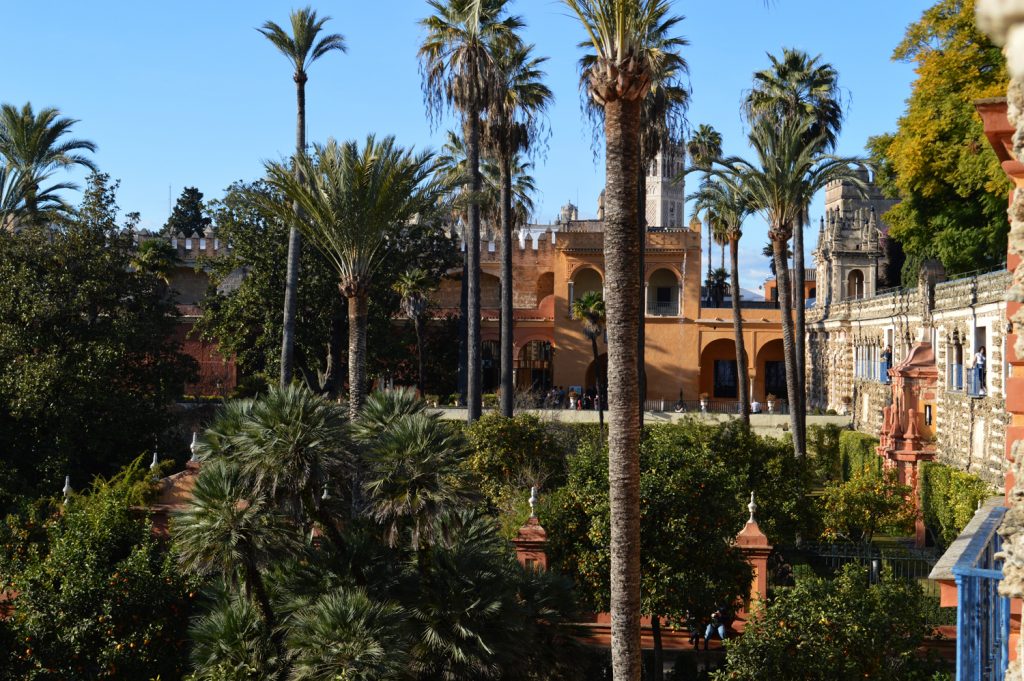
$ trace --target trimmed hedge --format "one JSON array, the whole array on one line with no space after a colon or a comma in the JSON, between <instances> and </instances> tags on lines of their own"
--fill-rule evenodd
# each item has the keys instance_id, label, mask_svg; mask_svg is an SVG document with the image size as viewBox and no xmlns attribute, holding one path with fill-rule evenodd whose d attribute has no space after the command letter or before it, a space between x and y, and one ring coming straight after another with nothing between
<instances>
[{"instance_id":1,"label":"trimmed hedge","mask_svg":"<svg viewBox=\"0 0 1024 681\"><path fill-rule=\"evenodd\" d=\"M875 450L879 443L878 438L856 431L843 431L839 437L839 454L843 481L849 480L853 474L867 467L874 472L880 472L882 468L882 461Z\"/></svg>"},{"instance_id":2,"label":"trimmed hedge","mask_svg":"<svg viewBox=\"0 0 1024 681\"><path fill-rule=\"evenodd\" d=\"M839 449L839 441L841 434L845 431L843 427L836 424L826 424L818 426L810 426L807 430L807 444L808 454L813 463L815 476L821 482L842 479L843 473Z\"/></svg>"},{"instance_id":3,"label":"trimmed hedge","mask_svg":"<svg viewBox=\"0 0 1024 681\"><path fill-rule=\"evenodd\" d=\"M938 542L947 546L959 535L975 513L979 502L993 494L993 489L981 479L974 475L937 462L922 462L919 469L919 483L923 518L926 525Z\"/></svg>"}]
</instances>

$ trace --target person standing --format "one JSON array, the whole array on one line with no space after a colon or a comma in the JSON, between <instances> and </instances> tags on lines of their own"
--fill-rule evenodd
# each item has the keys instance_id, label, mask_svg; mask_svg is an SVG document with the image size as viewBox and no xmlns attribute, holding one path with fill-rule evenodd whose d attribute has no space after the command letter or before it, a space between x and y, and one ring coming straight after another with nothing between
<instances>
[{"instance_id":1,"label":"person standing","mask_svg":"<svg viewBox=\"0 0 1024 681\"><path fill-rule=\"evenodd\" d=\"M986 364L987 362L985 346L980 346L974 358L974 370L976 375L978 394L984 395L986 392Z\"/></svg>"}]
</instances>

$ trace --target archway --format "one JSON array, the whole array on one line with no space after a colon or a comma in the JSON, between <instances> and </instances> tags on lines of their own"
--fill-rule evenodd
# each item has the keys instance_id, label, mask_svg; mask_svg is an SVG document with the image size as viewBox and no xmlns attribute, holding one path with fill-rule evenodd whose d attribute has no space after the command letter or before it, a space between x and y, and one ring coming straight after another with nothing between
<instances>
[{"instance_id":1,"label":"archway","mask_svg":"<svg viewBox=\"0 0 1024 681\"><path fill-rule=\"evenodd\" d=\"M548 296L553 294L554 290L554 274L551 272L547 272L540 275L537 280L535 286L535 294L536 306L540 307L541 301Z\"/></svg>"},{"instance_id":2,"label":"archway","mask_svg":"<svg viewBox=\"0 0 1024 681\"><path fill-rule=\"evenodd\" d=\"M757 400L764 401L770 393L780 400L787 400L788 392L786 382L784 345L782 339L775 339L764 344L757 353L756 366L756 373L757 379L752 393Z\"/></svg>"},{"instance_id":3,"label":"archway","mask_svg":"<svg viewBox=\"0 0 1024 681\"><path fill-rule=\"evenodd\" d=\"M583 388L585 394L592 394L596 386L596 377L600 377L602 397L602 403L607 407L607 391L608 385L607 362L607 353L603 353L598 356L596 367L594 361L591 361L586 372Z\"/></svg>"},{"instance_id":4,"label":"archway","mask_svg":"<svg viewBox=\"0 0 1024 681\"><path fill-rule=\"evenodd\" d=\"M735 342L731 339L722 338L711 342L701 351L699 387L701 393L707 393L712 399L737 399L739 392Z\"/></svg>"},{"instance_id":5,"label":"archway","mask_svg":"<svg viewBox=\"0 0 1024 681\"><path fill-rule=\"evenodd\" d=\"M679 279L672 270L665 268L654 270L647 282L647 316L679 316Z\"/></svg>"},{"instance_id":6,"label":"archway","mask_svg":"<svg viewBox=\"0 0 1024 681\"><path fill-rule=\"evenodd\" d=\"M592 291L603 292L603 280L600 274L597 270L590 267L584 267L575 273L572 280L572 289L570 299L570 306L574 300Z\"/></svg>"},{"instance_id":7,"label":"archway","mask_svg":"<svg viewBox=\"0 0 1024 681\"><path fill-rule=\"evenodd\" d=\"M539 393L550 389L552 385L552 360L553 350L551 341L537 340L531 340L522 346L518 354L515 382L517 390L521 391L528 390L535 393Z\"/></svg>"},{"instance_id":8,"label":"archway","mask_svg":"<svg viewBox=\"0 0 1024 681\"><path fill-rule=\"evenodd\" d=\"M864 297L864 275L860 270L854 269L849 272L847 280L847 297L858 299Z\"/></svg>"}]
</instances>

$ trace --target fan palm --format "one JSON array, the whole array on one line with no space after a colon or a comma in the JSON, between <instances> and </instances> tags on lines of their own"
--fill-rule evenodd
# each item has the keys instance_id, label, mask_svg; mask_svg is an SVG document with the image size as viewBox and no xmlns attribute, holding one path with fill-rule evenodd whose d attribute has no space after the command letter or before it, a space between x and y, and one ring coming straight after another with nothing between
<instances>
[{"instance_id":1,"label":"fan palm","mask_svg":"<svg viewBox=\"0 0 1024 681\"><path fill-rule=\"evenodd\" d=\"M728 243L730 254L730 269L729 280L731 284L734 333L737 361L738 386L742 421L749 426L750 408L749 372L743 331L738 260L738 244L742 234L742 224L750 211L741 191L735 186L713 179L702 184L696 195L689 197L696 199L695 210L705 210L709 216L708 229L717 234Z\"/></svg>"},{"instance_id":2,"label":"fan palm","mask_svg":"<svg viewBox=\"0 0 1024 681\"><path fill-rule=\"evenodd\" d=\"M863 159L852 157L840 157L822 153L821 138L808 138L808 132L813 124L812 119L786 119L780 122L763 117L755 122L749 135L749 142L757 157L754 163L735 156L722 159L711 173L732 189L740 192L751 209L761 213L768 223L778 281L786 371L787 393L792 396L797 394L796 366L790 276L785 257L794 226L799 225L811 196L832 181L847 180L862 188L864 183L860 176L865 167ZM790 418L796 457L803 457L807 449L801 426L802 421L792 400L800 399L791 397Z\"/></svg>"},{"instance_id":3,"label":"fan palm","mask_svg":"<svg viewBox=\"0 0 1024 681\"><path fill-rule=\"evenodd\" d=\"M434 13L421 22L428 33L419 50L425 100L429 116L434 119L451 106L461 114L467 157L467 181L469 196L468 216L466 228L467 290L467 417L470 423L479 417L481 409L480 268L480 205L481 177L480 172L481 116L493 102L500 91L494 56L506 45L518 42L515 32L523 25L517 16L505 16L507 0L427 0Z\"/></svg>"},{"instance_id":4,"label":"fan palm","mask_svg":"<svg viewBox=\"0 0 1024 681\"><path fill-rule=\"evenodd\" d=\"M288 635L289 649L296 655L289 678L293 681L371 681L403 677L408 664L407 653L409 642L404 627L405 614L402 608L390 602L375 602L361 589L341 589L324 595L294 615Z\"/></svg>"},{"instance_id":5,"label":"fan palm","mask_svg":"<svg viewBox=\"0 0 1024 681\"><path fill-rule=\"evenodd\" d=\"M423 357L423 341L422 337L423 319L429 303L428 295L434 287L428 274L419 267L414 269L401 273L395 282L393 288L400 298L400 303L402 311L413 324L416 341L417 369L417 385L420 395L425 395L425 381Z\"/></svg>"},{"instance_id":6,"label":"fan palm","mask_svg":"<svg viewBox=\"0 0 1024 681\"><path fill-rule=\"evenodd\" d=\"M424 412L427 407L426 402L416 396L414 391L407 389L401 389L375 391L369 395L358 417L353 423L353 429L356 439L363 444L372 444L398 418L402 416L417 414Z\"/></svg>"},{"instance_id":7,"label":"fan palm","mask_svg":"<svg viewBox=\"0 0 1024 681\"><path fill-rule=\"evenodd\" d=\"M800 50L784 48L781 59L769 54L770 68L755 73L753 86L744 103L746 115L752 121L761 118L770 120L807 119L811 121L806 132L807 143L816 145L818 151L826 152L834 150L843 121L842 97L838 82L838 73L831 64L821 62L821 55L812 57ZM803 230L809 221L804 214L799 217L793 228L794 269L799 280L794 282L795 341L794 346L798 392L790 397L791 408L796 411L800 419L800 431L806 436L805 350L804 259Z\"/></svg>"},{"instance_id":8,"label":"fan palm","mask_svg":"<svg viewBox=\"0 0 1024 681\"><path fill-rule=\"evenodd\" d=\"M402 225L434 204L438 195L437 187L428 182L433 169L431 153L415 153L396 145L393 137L386 137L379 141L371 134L361 149L352 141L341 144L331 141L325 146L316 146L313 159L303 155L295 160L303 180L281 164L271 163L267 165L268 182L284 196L298 204L302 212L299 227L335 268L339 276L339 290L347 300L349 323L349 409L351 418L355 418L365 398L366 382L366 336L368 295L376 274L388 251L388 241ZM268 202L267 208L283 219L292 219L292 215L277 202Z\"/></svg>"},{"instance_id":9,"label":"fan palm","mask_svg":"<svg viewBox=\"0 0 1024 681\"><path fill-rule=\"evenodd\" d=\"M64 209L68 206L55 194L61 190L78 188L72 183L59 183L43 188L42 183L48 180L56 170L80 166L96 172L96 165L81 152L96 152L96 145L91 141L67 137L77 120L60 116L57 108L44 108L35 113L30 102L19 108L10 104L0 105L0 159L8 174L7 181L19 189L23 220L35 221L48 216L40 211L53 208Z\"/></svg>"},{"instance_id":10,"label":"fan palm","mask_svg":"<svg viewBox=\"0 0 1024 681\"><path fill-rule=\"evenodd\" d=\"M274 677L279 659L258 610L249 600L224 594L214 604L210 610L192 621L189 630L189 637L192 643L191 656L197 681L257 681Z\"/></svg>"},{"instance_id":11,"label":"fan palm","mask_svg":"<svg viewBox=\"0 0 1024 681\"><path fill-rule=\"evenodd\" d=\"M204 466L197 478L189 505L174 517L172 529L177 555L185 571L200 576L221 575L227 583L234 585L241 581L246 597L253 601L264 623L270 631L279 624L261 571L274 557L298 546L297 533L274 508L269 499L254 494L250 484L238 466L225 461L215 461Z\"/></svg>"},{"instance_id":12,"label":"fan palm","mask_svg":"<svg viewBox=\"0 0 1024 681\"><path fill-rule=\"evenodd\" d=\"M598 409L600 437L603 438L604 430L603 412L604 408L599 360L598 339L603 336L606 319L605 303L600 291L589 291L573 301L570 312L572 317L582 323L584 335L591 343L595 373L596 388L598 396Z\"/></svg>"},{"instance_id":13,"label":"fan palm","mask_svg":"<svg viewBox=\"0 0 1024 681\"><path fill-rule=\"evenodd\" d=\"M439 517L475 502L476 497L468 483L464 461L469 452L466 441L446 423L439 420L438 414L420 413L397 416L367 448L364 489L371 517L383 526L387 543L396 547L401 536L408 531L414 549L419 549L436 539L430 533Z\"/></svg>"},{"instance_id":14,"label":"fan palm","mask_svg":"<svg viewBox=\"0 0 1024 681\"><path fill-rule=\"evenodd\" d=\"M637 226L639 221L637 201L640 159L641 107L662 62L675 50L656 31L667 21L673 24L669 0L562 0L584 27L595 59L584 75L588 94L603 110L606 163L604 245L608 317L609 453L611 524L611 587L613 667L616 679L634 681L640 677L639 506L639 475L640 409L638 347L640 308L640 282L637 272L641 247Z\"/></svg>"},{"instance_id":15,"label":"fan palm","mask_svg":"<svg viewBox=\"0 0 1024 681\"><path fill-rule=\"evenodd\" d=\"M516 220L514 186L515 172L520 153L528 151L542 131L541 116L554 97L542 80L545 74L540 68L547 58L532 56L533 46L514 41L503 41L495 55L496 87L485 123L484 136L486 151L494 160L499 169L499 218L501 238L500 250L501 268L500 360L501 384L500 412L507 417L513 416L514 389L513 380L513 312L512 243L513 225Z\"/></svg>"},{"instance_id":16,"label":"fan palm","mask_svg":"<svg viewBox=\"0 0 1024 681\"><path fill-rule=\"evenodd\" d=\"M308 78L307 72L312 63L332 51L346 52L345 39L339 34L319 35L330 17L318 17L316 11L309 7L291 11L290 20L292 32L290 36L280 25L269 21L257 30L273 44L292 64L297 100L296 145L296 157L306 154L306 106L305 89ZM280 380L282 386L291 382L293 373L294 339L301 240L300 232L293 223L289 233L284 309ZM294 208L298 217L299 205ZM296 173L302 173L297 166Z\"/></svg>"}]
</instances>

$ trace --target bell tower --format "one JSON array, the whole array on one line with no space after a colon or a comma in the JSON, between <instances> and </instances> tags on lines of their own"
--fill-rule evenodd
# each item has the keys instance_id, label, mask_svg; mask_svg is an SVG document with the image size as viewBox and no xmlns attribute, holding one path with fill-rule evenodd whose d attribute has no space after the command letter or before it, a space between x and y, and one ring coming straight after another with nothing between
<instances>
[{"instance_id":1,"label":"bell tower","mask_svg":"<svg viewBox=\"0 0 1024 681\"><path fill-rule=\"evenodd\" d=\"M648 168L646 179L646 221L648 227L658 227L680 229L685 227L684 217L685 183L682 174L685 164L685 149L681 144L671 143L663 151L659 152Z\"/></svg>"}]
</instances>

